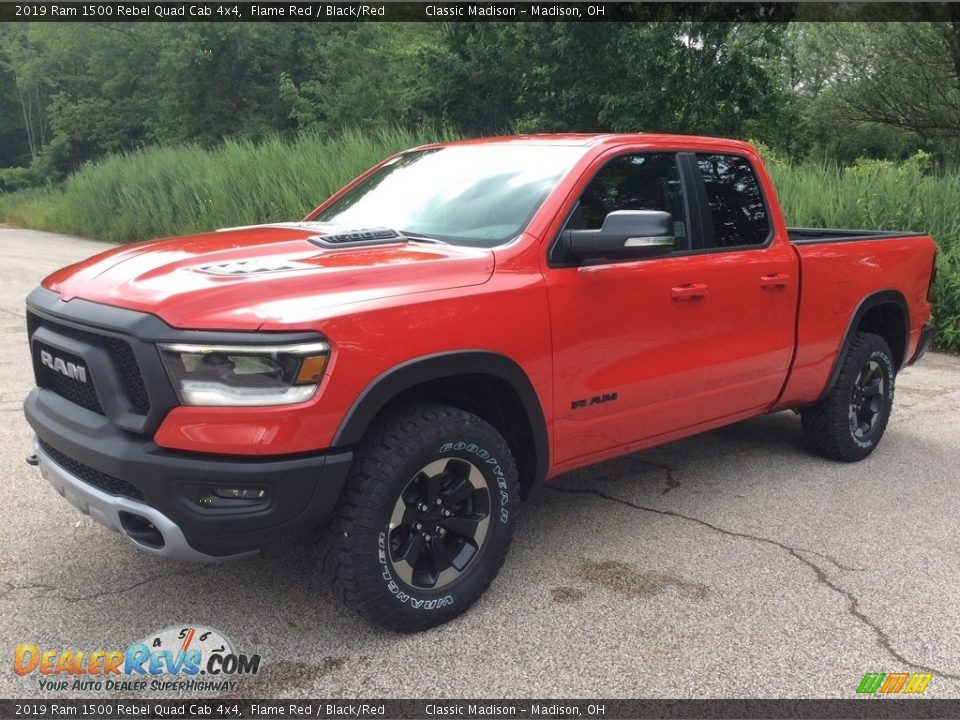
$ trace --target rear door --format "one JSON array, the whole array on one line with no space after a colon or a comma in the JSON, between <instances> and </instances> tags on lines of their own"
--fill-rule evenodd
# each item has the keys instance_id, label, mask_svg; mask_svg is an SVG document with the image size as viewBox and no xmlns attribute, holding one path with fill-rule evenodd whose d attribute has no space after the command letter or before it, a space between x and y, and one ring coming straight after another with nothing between
<instances>
[{"instance_id":1,"label":"rear door","mask_svg":"<svg viewBox=\"0 0 960 720\"><path fill-rule=\"evenodd\" d=\"M624 152L605 159L570 210L565 228L597 228L610 211L628 209L664 210L673 214L676 245L670 256L627 261L594 261L582 266L550 266L546 272L554 341L555 397L555 459L559 465L725 418L760 410L775 401L786 375L792 351L797 290L796 259L785 238L775 238L769 208L747 159L730 155Z\"/></svg>"}]
</instances>

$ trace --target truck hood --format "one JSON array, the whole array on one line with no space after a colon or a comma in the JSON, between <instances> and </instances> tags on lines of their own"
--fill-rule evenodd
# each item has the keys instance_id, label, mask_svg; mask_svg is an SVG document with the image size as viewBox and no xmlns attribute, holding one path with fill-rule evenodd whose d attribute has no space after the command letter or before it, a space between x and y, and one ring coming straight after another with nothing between
<instances>
[{"instance_id":1,"label":"truck hood","mask_svg":"<svg viewBox=\"0 0 960 720\"><path fill-rule=\"evenodd\" d=\"M318 247L317 239L359 230L320 223L301 222L236 228L205 234L151 241L115 248L57 271L42 281L44 286L59 293L65 302L77 298L152 313L174 327L201 329L256 329L267 325L283 325L301 319L319 319L345 305L398 296L482 284L492 276L495 260L491 250L411 241L336 247Z\"/></svg>"}]
</instances>

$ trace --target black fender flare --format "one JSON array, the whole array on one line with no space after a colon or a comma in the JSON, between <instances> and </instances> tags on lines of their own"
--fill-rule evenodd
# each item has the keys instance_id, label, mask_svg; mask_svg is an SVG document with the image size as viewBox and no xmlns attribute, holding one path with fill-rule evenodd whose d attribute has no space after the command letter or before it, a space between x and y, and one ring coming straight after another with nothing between
<instances>
[{"instance_id":1,"label":"black fender flare","mask_svg":"<svg viewBox=\"0 0 960 720\"><path fill-rule=\"evenodd\" d=\"M896 369L900 369L907 363L910 338L910 322L907 302L902 293L897 290L882 290L867 296L861 300L851 317L834 361L833 366L824 389L819 399L826 395L834 386L840 373L844 358L860 323L869 311L881 305L896 305L900 310L903 317L905 332L905 342L902 351L902 360Z\"/></svg>"},{"instance_id":2,"label":"black fender flare","mask_svg":"<svg viewBox=\"0 0 960 720\"><path fill-rule=\"evenodd\" d=\"M468 374L482 374L496 377L508 383L521 402L534 442L534 472L524 496L545 482L549 466L549 441L544 413L535 389L524 371L515 361L501 354L483 350L465 350L440 353L412 359L386 370L371 382L358 396L342 420L332 440L333 447L346 447L357 444L379 412L393 399L406 390L432 380Z\"/></svg>"}]
</instances>

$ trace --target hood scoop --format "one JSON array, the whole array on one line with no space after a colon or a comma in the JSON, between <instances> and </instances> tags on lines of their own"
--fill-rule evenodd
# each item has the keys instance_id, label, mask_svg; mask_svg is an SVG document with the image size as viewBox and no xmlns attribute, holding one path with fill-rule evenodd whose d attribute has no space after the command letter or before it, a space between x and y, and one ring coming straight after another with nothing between
<instances>
[{"instance_id":1,"label":"hood scoop","mask_svg":"<svg viewBox=\"0 0 960 720\"><path fill-rule=\"evenodd\" d=\"M406 242L406 237L393 229L379 227L363 228L345 228L341 226L330 226L329 232L307 238L312 243L320 247L327 248L353 247L374 245L397 244Z\"/></svg>"},{"instance_id":2,"label":"hood scoop","mask_svg":"<svg viewBox=\"0 0 960 720\"><path fill-rule=\"evenodd\" d=\"M281 222L219 229L217 232L227 232L256 229L293 229L319 233L305 239L321 248L338 248L374 245L401 244L408 240L402 233L389 228L375 226L366 227L316 221L300 221L298 222Z\"/></svg>"}]
</instances>

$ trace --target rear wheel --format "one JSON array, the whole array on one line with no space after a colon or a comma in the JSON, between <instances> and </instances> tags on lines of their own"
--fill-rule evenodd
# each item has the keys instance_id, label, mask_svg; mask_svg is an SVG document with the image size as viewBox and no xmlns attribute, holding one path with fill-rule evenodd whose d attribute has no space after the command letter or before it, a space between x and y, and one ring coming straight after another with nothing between
<instances>
[{"instance_id":1,"label":"rear wheel","mask_svg":"<svg viewBox=\"0 0 960 720\"><path fill-rule=\"evenodd\" d=\"M325 550L324 568L338 596L370 621L400 632L423 630L445 622L465 611L489 586L503 562L512 537L514 506L518 499L517 470L508 445L490 424L467 412L441 405L416 405L393 412L380 420L357 449L355 462L331 526Z\"/></svg>"},{"instance_id":2,"label":"rear wheel","mask_svg":"<svg viewBox=\"0 0 960 720\"><path fill-rule=\"evenodd\" d=\"M848 462L858 461L869 455L880 442L888 422L893 403L895 371L890 350L884 338L871 333L858 332L849 346L835 385L819 403L801 412L803 428L808 444L814 452L831 459Z\"/></svg>"}]
</instances>

